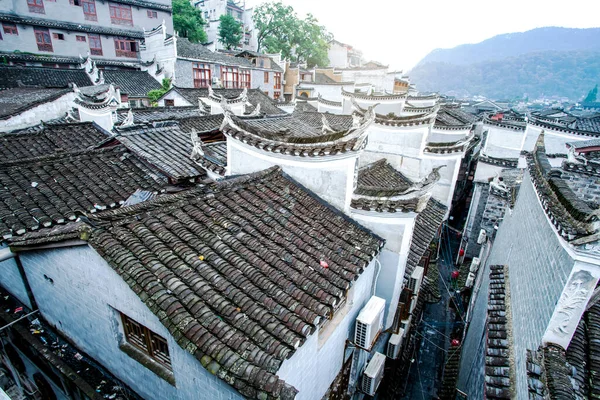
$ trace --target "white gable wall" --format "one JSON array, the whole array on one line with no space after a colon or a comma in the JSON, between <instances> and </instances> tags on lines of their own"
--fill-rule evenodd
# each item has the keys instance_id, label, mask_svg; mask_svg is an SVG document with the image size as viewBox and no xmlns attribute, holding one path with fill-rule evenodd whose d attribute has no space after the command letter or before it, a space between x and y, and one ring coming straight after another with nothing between
<instances>
[{"instance_id":1,"label":"white gable wall","mask_svg":"<svg viewBox=\"0 0 600 400\"><path fill-rule=\"evenodd\" d=\"M243 398L236 390L206 370L195 357L180 347L159 320L130 288L126 282L88 245L66 248L20 253L34 295L44 318L83 350L99 362L144 398L151 399L189 399L226 400ZM176 386L170 384L120 350L119 346L124 340L119 314L115 310L122 312L166 339L168 343ZM45 276L53 280L52 284Z\"/></svg>"}]
</instances>

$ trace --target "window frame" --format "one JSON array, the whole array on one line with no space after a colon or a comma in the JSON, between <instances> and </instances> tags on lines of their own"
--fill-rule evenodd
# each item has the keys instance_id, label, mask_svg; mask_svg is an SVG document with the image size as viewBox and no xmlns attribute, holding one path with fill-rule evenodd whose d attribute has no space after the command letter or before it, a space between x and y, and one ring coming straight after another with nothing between
<instances>
[{"instance_id":1,"label":"window frame","mask_svg":"<svg viewBox=\"0 0 600 400\"><path fill-rule=\"evenodd\" d=\"M40 51L53 52L53 47L50 32L48 28L42 28L34 27L34 35L39 52ZM42 41L39 40L41 37Z\"/></svg>"},{"instance_id":2,"label":"window frame","mask_svg":"<svg viewBox=\"0 0 600 400\"><path fill-rule=\"evenodd\" d=\"M6 23L2 23L2 30L4 34L14 35L18 36L19 35L17 26L16 24Z\"/></svg>"},{"instance_id":3,"label":"window frame","mask_svg":"<svg viewBox=\"0 0 600 400\"><path fill-rule=\"evenodd\" d=\"M240 69L239 72L239 87L242 88L246 88L250 89L251 87L251 71L248 69Z\"/></svg>"},{"instance_id":4,"label":"window frame","mask_svg":"<svg viewBox=\"0 0 600 400\"><path fill-rule=\"evenodd\" d=\"M87 41L87 39L85 35L76 35L76 42L81 42L86 43Z\"/></svg>"},{"instance_id":5,"label":"window frame","mask_svg":"<svg viewBox=\"0 0 600 400\"><path fill-rule=\"evenodd\" d=\"M81 0L81 5L84 15L85 20L93 21L97 21L97 11L96 7L95 0Z\"/></svg>"},{"instance_id":6,"label":"window frame","mask_svg":"<svg viewBox=\"0 0 600 400\"><path fill-rule=\"evenodd\" d=\"M41 14L45 14L45 9L44 5L43 0L27 0L28 8L29 12L37 13Z\"/></svg>"},{"instance_id":7,"label":"window frame","mask_svg":"<svg viewBox=\"0 0 600 400\"><path fill-rule=\"evenodd\" d=\"M274 89L279 89L279 91L282 87L282 74L279 72L275 72L274 75Z\"/></svg>"},{"instance_id":8,"label":"window frame","mask_svg":"<svg viewBox=\"0 0 600 400\"><path fill-rule=\"evenodd\" d=\"M65 37L63 33L53 32L52 34L52 38L58 40L64 41L65 39Z\"/></svg>"},{"instance_id":9,"label":"window frame","mask_svg":"<svg viewBox=\"0 0 600 400\"><path fill-rule=\"evenodd\" d=\"M151 10L147 10L147 14L148 18L153 19L157 19L158 17L158 12L156 11Z\"/></svg>"},{"instance_id":10,"label":"window frame","mask_svg":"<svg viewBox=\"0 0 600 400\"><path fill-rule=\"evenodd\" d=\"M124 38L114 38L115 51L116 57L138 58L139 46L137 40ZM135 50L131 50L131 44L135 44Z\"/></svg>"},{"instance_id":11,"label":"window frame","mask_svg":"<svg viewBox=\"0 0 600 400\"><path fill-rule=\"evenodd\" d=\"M240 83L239 78L240 73L239 68L235 67L227 66L221 66L221 80L224 88L235 88L235 89L239 88Z\"/></svg>"},{"instance_id":12,"label":"window frame","mask_svg":"<svg viewBox=\"0 0 600 400\"><path fill-rule=\"evenodd\" d=\"M269 83L269 73L270 72L266 71L264 73L264 83Z\"/></svg>"},{"instance_id":13,"label":"window frame","mask_svg":"<svg viewBox=\"0 0 600 400\"><path fill-rule=\"evenodd\" d=\"M175 105L175 100L173 99L165 99L164 102L165 107L174 107Z\"/></svg>"},{"instance_id":14,"label":"window frame","mask_svg":"<svg viewBox=\"0 0 600 400\"><path fill-rule=\"evenodd\" d=\"M91 55L102 56L103 56L102 42L101 39L100 35L96 34L88 34L88 41ZM98 43L99 47L92 47L92 45L97 45Z\"/></svg>"},{"instance_id":15,"label":"window frame","mask_svg":"<svg viewBox=\"0 0 600 400\"><path fill-rule=\"evenodd\" d=\"M122 4L109 3L109 13L112 24L119 25L124 25L133 26L133 19L131 6ZM124 11L127 15L123 16Z\"/></svg>"},{"instance_id":16,"label":"window frame","mask_svg":"<svg viewBox=\"0 0 600 400\"><path fill-rule=\"evenodd\" d=\"M152 331L142 324L129 317L123 313L119 312L121 319L124 336L126 342L154 360L164 367L172 371L172 366L169 348L167 340L163 337Z\"/></svg>"},{"instance_id":17,"label":"window frame","mask_svg":"<svg viewBox=\"0 0 600 400\"><path fill-rule=\"evenodd\" d=\"M193 66L193 79L195 88L206 88L211 86L212 72L209 64L203 63L193 63L192 68Z\"/></svg>"}]
</instances>

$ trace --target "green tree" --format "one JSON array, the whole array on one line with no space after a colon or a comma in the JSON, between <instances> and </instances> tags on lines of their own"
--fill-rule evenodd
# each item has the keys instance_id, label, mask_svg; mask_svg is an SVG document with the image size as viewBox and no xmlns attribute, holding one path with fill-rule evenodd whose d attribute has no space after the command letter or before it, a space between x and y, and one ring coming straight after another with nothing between
<instances>
[{"instance_id":1,"label":"green tree","mask_svg":"<svg viewBox=\"0 0 600 400\"><path fill-rule=\"evenodd\" d=\"M241 24L233 17L230 15L223 15L220 17L219 34L219 42L225 46L227 50L237 47L242 39L243 32Z\"/></svg>"},{"instance_id":2,"label":"green tree","mask_svg":"<svg viewBox=\"0 0 600 400\"><path fill-rule=\"evenodd\" d=\"M318 20L309 13L305 19L299 18L291 6L287 6L280 2L264 3L256 8L253 17L257 31L258 51L264 50L271 53L281 53L282 57L294 61L305 62L311 67L315 65L328 66L327 52L328 48L328 42L332 39L332 35L328 33L324 26L319 25Z\"/></svg>"},{"instance_id":3,"label":"green tree","mask_svg":"<svg viewBox=\"0 0 600 400\"><path fill-rule=\"evenodd\" d=\"M172 80L168 78L164 78L162 81L162 87L159 89L152 90L148 92L148 97L153 105L155 105L158 101L166 92L170 90Z\"/></svg>"},{"instance_id":4,"label":"green tree","mask_svg":"<svg viewBox=\"0 0 600 400\"><path fill-rule=\"evenodd\" d=\"M283 58L291 58L293 42L294 37L298 28L299 19L291 6L286 6L281 2L270 2L259 5L255 10L253 16L257 33L258 51L260 52L263 48L270 52L282 52Z\"/></svg>"},{"instance_id":5,"label":"green tree","mask_svg":"<svg viewBox=\"0 0 600 400\"><path fill-rule=\"evenodd\" d=\"M588 94L585 99L584 102L596 102L597 98L598 89L598 85L596 84L594 88L588 92Z\"/></svg>"},{"instance_id":6,"label":"green tree","mask_svg":"<svg viewBox=\"0 0 600 400\"><path fill-rule=\"evenodd\" d=\"M206 32L204 30L205 21L203 20L201 11L192 6L188 0L172 0L173 21L174 29L181 37L188 38L191 42L198 43L202 43L206 42L207 38Z\"/></svg>"},{"instance_id":7,"label":"green tree","mask_svg":"<svg viewBox=\"0 0 600 400\"><path fill-rule=\"evenodd\" d=\"M296 33L295 42L295 46L296 60L300 62L305 62L310 67L317 65L320 66L326 66L329 64L328 55L329 43L334 37L328 32L324 26L318 24L318 20L312 14L308 14L306 18L300 21L298 29Z\"/></svg>"}]
</instances>

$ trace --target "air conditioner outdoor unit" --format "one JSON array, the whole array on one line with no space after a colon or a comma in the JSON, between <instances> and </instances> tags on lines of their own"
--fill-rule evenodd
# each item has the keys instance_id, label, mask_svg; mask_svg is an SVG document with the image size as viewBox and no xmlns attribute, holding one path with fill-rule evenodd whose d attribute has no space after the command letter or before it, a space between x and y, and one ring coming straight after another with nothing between
<instances>
[{"instance_id":1,"label":"air conditioner outdoor unit","mask_svg":"<svg viewBox=\"0 0 600 400\"><path fill-rule=\"evenodd\" d=\"M480 264L480 258L476 257L475 256L472 260L470 268L470 272L474 272L473 273L477 272L478 269Z\"/></svg>"},{"instance_id":2,"label":"air conditioner outdoor unit","mask_svg":"<svg viewBox=\"0 0 600 400\"><path fill-rule=\"evenodd\" d=\"M472 272L470 272L465 282L465 287L471 288L473 285L475 278L475 274Z\"/></svg>"},{"instance_id":3,"label":"air conditioner outdoor unit","mask_svg":"<svg viewBox=\"0 0 600 400\"><path fill-rule=\"evenodd\" d=\"M486 238L487 235L485 230L481 228L477 241L478 244L483 244L485 242Z\"/></svg>"},{"instance_id":4,"label":"air conditioner outdoor unit","mask_svg":"<svg viewBox=\"0 0 600 400\"><path fill-rule=\"evenodd\" d=\"M416 267L408 281L408 287L412 292L413 294L417 294L419 291L424 272L424 268L422 267Z\"/></svg>"},{"instance_id":5,"label":"air conditioner outdoor unit","mask_svg":"<svg viewBox=\"0 0 600 400\"><path fill-rule=\"evenodd\" d=\"M387 357L393 359L397 359L402 345L402 341L404 334L404 330L400 329L398 334L392 334L389 340L386 353Z\"/></svg>"},{"instance_id":6,"label":"air conditioner outdoor unit","mask_svg":"<svg viewBox=\"0 0 600 400\"><path fill-rule=\"evenodd\" d=\"M382 380L384 371L385 363L385 356L377 351L367 365L362 378L362 391L366 394L370 396L374 396L375 392L377 391L378 387Z\"/></svg>"},{"instance_id":7,"label":"air conditioner outdoor unit","mask_svg":"<svg viewBox=\"0 0 600 400\"><path fill-rule=\"evenodd\" d=\"M369 350L374 342L383 326L383 320L385 304L385 300L375 296L372 296L371 298L363 308L356 319L355 334L354 341L357 346Z\"/></svg>"}]
</instances>

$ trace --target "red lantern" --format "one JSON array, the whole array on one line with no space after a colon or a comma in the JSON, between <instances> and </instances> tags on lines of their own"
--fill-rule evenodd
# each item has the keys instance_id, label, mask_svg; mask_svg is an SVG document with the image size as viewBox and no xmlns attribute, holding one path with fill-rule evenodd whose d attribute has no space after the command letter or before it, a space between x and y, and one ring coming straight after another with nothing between
<instances>
[{"instance_id":1,"label":"red lantern","mask_svg":"<svg viewBox=\"0 0 600 400\"><path fill-rule=\"evenodd\" d=\"M464 256L465 252L464 249L461 248L459 251L459 255L460 257Z\"/></svg>"},{"instance_id":2,"label":"red lantern","mask_svg":"<svg viewBox=\"0 0 600 400\"><path fill-rule=\"evenodd\" d=\"M324 260L321 260L320 263L321 266L325 268L328 268L329 267L328 263Z\"/></svg>"},{"instance_id":3,"label":"red lantern","mask_svg":"<svg viewBox=\"0 0 600 400\"><path fill-rule=\"evenodd\" d=\"M451 342L452 347L458 347L460 345L460 341L457 339L453 339Z\"/></svg>"},{"instance_id":4,"label":"red lantern","mask_svg":"<svg viewBox=\"0 0 600 400\"><path fill-rule=\"evenodd\" d=\"M452 271L451 275L452 279L458 279L459 275L459 271L457 270L453 270L455 271Z\"/></svg>"}]
</instances>

